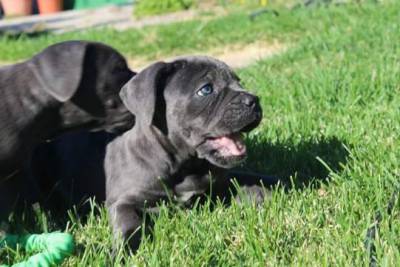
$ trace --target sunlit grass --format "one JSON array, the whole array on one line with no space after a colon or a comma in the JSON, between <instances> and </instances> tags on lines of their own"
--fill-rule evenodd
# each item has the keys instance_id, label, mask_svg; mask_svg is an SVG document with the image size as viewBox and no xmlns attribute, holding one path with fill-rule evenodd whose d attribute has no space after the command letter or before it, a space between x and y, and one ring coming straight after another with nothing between
<instances>
[{"instance_id":1,"label":"sunlit grass","mask_svg":"<svg viewBox=\"0 0 400 267\"><path fill-rule=\"evenodd\" d=\"M264 112L263 124L246 139L251 153L246 167L285 178L293 183L289 190L279 187L272 191L272 196L259 209L249 205L233 205L227 208L217 204L212 211L207 203L192 210L185 210L167 205L162 207L160 215L154 218L153 238L145 239L137 253L130 256L121 249L116 260L125 259L125 267L135 263L139 266L362 266L368 264L369 256L364 247L365 234L377 209L383 213L398 178L400 151L400 23L400 5L396 3L370 5L347 5L316 9L282 10L279 17L264 15L251 23L244 14L237 14L202 24L193 22L120 33L108 31L14 40L0 39L1 58L10 60L26 57L38 49L58 40L78 37L104 41L113 45L129 56L146 55L150 58L157 54L167 55L173 51L183 52L236 42L251 42L255 39L275 38L297 44L284 53L241 70L239 74L245 86L260 96ZM67 229L73 233L79 245L77 253L66 262L65 266L103 266L110 261L112 240L104 208L100 207L86 218L81 218L72 211ZM385 214L376 241L378 262L383 266L397 266L400 261L400 226L398 222L400 210L398 204L391 218ZM54 217L39 212L36 225L23 225L35 231L55 230ZM5 251L0 256L21 259L20 252ZM155 41L148 45L141 39L155 31Z\"/></svg>"}]
</instances>

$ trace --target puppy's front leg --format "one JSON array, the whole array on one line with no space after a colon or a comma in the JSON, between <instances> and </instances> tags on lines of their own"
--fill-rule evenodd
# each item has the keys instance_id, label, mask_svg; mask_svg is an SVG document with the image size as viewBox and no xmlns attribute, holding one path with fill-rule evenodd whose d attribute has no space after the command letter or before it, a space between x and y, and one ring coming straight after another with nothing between
<instances>
[{"instance_id":1,"label":"puppy's front leg","mask_svg":"<svg viewBox=\"0 0 400 267\"><path fill-rule=\"evenodd\" d=\"M113 229L113 235L115 239L122 237L123 241L127 243L133 252L137 250L140 244L141 238L141 234L140 227L142 223L142 219L135 205L126 201L115 201L112 205L108 206L108 210L111 224Z\"/></svg>"},{"instance_id":2,"label":"puppy's front leg","mask_svg":"<svg viewBox=\"0 0 400 267\"><path fill-rule=\"evenodd\" d=\"M230 179L235 178L241 186L242 185L261 185L261 184L266 187L272 186L277 184L280 180L278 177L272 176L267 175L259 173L247 171L233 170L229 170L227 174L228 178Z\"/></svg>"},{"instance_id":3,"label":"puppy's front leg","mask_svg":"<svg viewBox=\"0 0 400 267\"><path fill-rule=\"evenodd\" d=\"M275 177L252 172L247 172L232 170L230 170L218 178L214 184L214 190L213 195L228 202L229 203L232 197L238 202L248 201L253 202L257 205L263 203L264 199L268 197L270 192L266 190L269 187L275 185L279 182L279 178Z\"/></svg>"}]
</instances>

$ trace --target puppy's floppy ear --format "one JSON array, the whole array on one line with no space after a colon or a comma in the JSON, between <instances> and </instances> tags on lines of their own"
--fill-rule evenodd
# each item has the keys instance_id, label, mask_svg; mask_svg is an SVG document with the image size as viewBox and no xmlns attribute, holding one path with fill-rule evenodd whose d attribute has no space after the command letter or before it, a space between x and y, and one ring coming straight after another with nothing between
<instances>
[{"instance_id":1,"label":"puppy's floppy ear","mask_svg":"<svg viewBox=\"0 0 400 267\"><path fill-rule=\"evenodd\" d=\"M54 45L47 48L32 58L28 63L28 65L44 90L59 101L64 102L72 98L79 87L82 78L85 56L88 44L86 42L74 41L70 41Z\"/></svg>"},{"instance_id":2,"label":"puppy's floppy ear","mask_svg":"<svg viewBox=\"0 0 400 267\"><path fill-rule=\"evenodd\" d=\"M165 86L166 78L169 72L169 63L161 62L157 62L144 69L131 79L120 91L120 97L125 105L135 116L138 123L144 126L151 126L154 115L156 106L157 93L159 95L161 88Z\"/></svg>"}]
</instances>

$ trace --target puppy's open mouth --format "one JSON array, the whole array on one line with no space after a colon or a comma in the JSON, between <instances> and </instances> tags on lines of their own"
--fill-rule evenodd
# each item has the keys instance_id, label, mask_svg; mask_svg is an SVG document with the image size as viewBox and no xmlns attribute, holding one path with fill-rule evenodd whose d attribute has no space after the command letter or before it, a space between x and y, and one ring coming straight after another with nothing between
<instances>
[{"instance_id":1,"label":"puppy's open mouth","mask_svg":"<svg viewBox=\"0 0 400 267\"><path fill-rule=\"evenodd\" d=\"M226 157L242 157L246 156L246 147L243 140L243 134L241 133L233 133L235 134L224 135L224 136L208 138L207 142L217 153L218 151L219 156Z\"/></svg>"},{"instance_id":2,"label":"puppy's open mouth","mask_svg":"<svg viewBox=\"0 0 400 267\"><path fill-rule=\"evenodd\" d=\"M224 127L233 129L231 132L219 131L223 133L213 134L210 130L206 135L202 137L201 142L196 148L197 155L199 158L203 158L215 165L224 168L232 168L243 162L247 156L247 150L243 139L244 135L254 129L259 124L261 117L261 113L257 116L248 124L241 128L234 124L229 126L225 123Z\"/></svg>"}]
</instances>

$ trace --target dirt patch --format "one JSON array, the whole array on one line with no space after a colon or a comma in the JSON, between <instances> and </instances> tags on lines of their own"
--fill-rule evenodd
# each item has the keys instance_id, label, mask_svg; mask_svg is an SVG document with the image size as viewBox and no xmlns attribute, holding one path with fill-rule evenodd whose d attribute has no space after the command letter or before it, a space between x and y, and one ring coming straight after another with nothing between
<instances>
[{"instance_id":1,"label":"dirt patch","mask_svg":"<svg viewBox=\"0 0 400 267\"><path fill-rule=\"evenodd\" d=\"M256 42L245 45L231 45L219 48L213 49L211 51L203 52L189 53L185 55L208 55L217 58L226 63L233 68L242 68L261 60L284 52L287 48L287 46L281 43L275 41L271 43L261 42ZM156 61L162 60L163 61L170 61L179 56L182 56L179 54L160 57L160 56L152 60L145 59L140 57L130 58L128 60L129 65L133 70L138 71L142 70L143 68ZM0 66L11 64L10 62L4 62L0 61Z\"/></svg>"},{"instance_id":2,"label":"dirt patch","mask_svg":"<svg viewBox=\"0 0 400 267\"><path fill-rule=\"evenodd\" d=\"M233 68L242 68L254 63L259 60L267 58L280 53L284 52L287 48L286 46L278 42L270 43L272 44L258 42L242 46L243 47L237 46L238 47L232 46L225 47L220 53L211 54L211 55L225 62Z\"/></svg>"},{"instance_id":3,"label":"dirt patch","mask_svg":"<svg viewBox=\"0 0 400 267\"><path fill-rule=\"evenodd\" d=\"M14 64L17 62L6 62L0 61L0 67L2 66Z\"/></svg>"},{"instance_id":4,"label":"dirt patch","mask_svg":"<svg viewBox=\"0 0 400 267\"><path fill-rule=\"evenodd\" d=\"M217 58L226 63L233 68L242 68L254 63L261 59L264 59L283 52L287 50L287 46L281 43L275 41L271 43L261 42L255 42L250 44L244 45L231 45L220 48L212 49L211 51L203 52L189 53L185 55L197 55L202 54L210 56ZM148 60L141 58L132 58L128 59L129 66L137 72L153 62L160 60L169 61L181 55L171 55L166 57L158 57L153 60Z\"/></svg>"}]
</instances>

